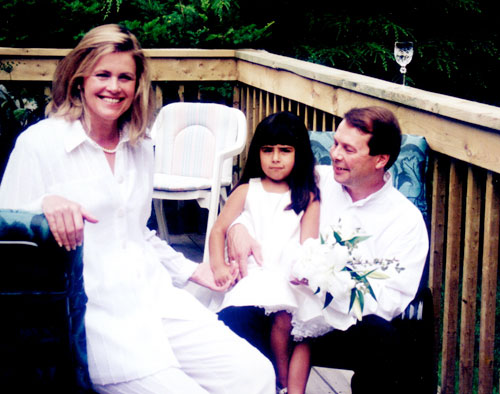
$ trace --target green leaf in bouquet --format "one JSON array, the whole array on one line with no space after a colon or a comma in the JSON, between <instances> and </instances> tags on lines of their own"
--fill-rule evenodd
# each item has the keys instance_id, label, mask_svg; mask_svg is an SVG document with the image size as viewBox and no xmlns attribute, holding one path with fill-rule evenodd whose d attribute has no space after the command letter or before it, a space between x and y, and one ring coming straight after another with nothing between
<instances>
[{"instance_id":1,"label":"green leaf in bouquet","mask_svg":"<svg viewBox=\"0 0 500 394\"><path fill-rule=\"evenodd\" d=\"M360 290L356 289L356 293L357 297L356 298L358 299L360 307L361 312L363 311L364 307L364 293Z\"/></svg>"},{"instance_id":2,"label":"green leaf in bouquet","mask_svg":"<svg viewBox=\"0 0 500 394\"><path fill-rule=\"evenodd\" d=\"M319 286L316 291L314 293L315 295L319 293L321 290Z\"/></svg>"},{"instance_id":3,"label":"green leaf in bouquet","mask_svg":"<svg viewBox=\"0 0 500 394\"><path fill-rule=\"evenodd\" d=\"M390 276L386 274L381 272L378 270L373 270L368 276L369 278L378 279L386 279L390 278Z\"/></svg>"},{"instance_id":4,"label":"green leaf in bouquet","mask_svg":"<svg viewBox=\"0 0 500 394\"><path fill-rule=\"evenodd\" d=\"M377 271L377 268L376 268L372 270L364 273L365 274L359 275L358 274L358 279L360 280L364 280L365 278L369 276L376 271Z\"/></svg>"},{"instance_id":5,"label":"green leaf in bouquet","mask_svg":"<svg viewBox=\"0 0 500 394\"><path fill-rule=\"evenodd\" d=\"M356 299L356 290L354 287L351 291L351 294L349 308L349 312L350 312Z\"/></svg>"},{"instance_id":6,"label":"green leaf in bouquet","mask_svg":"<svg viewBox=\"0 0 500 394\"><path fill-rule=\"evenodd\" d=\"M326 292L325 297L325 299L323 309L327 307L331 302L333 300L333 296L328 292Z\"/></svg>"},{"instance_id":7,"label":"green leaf in bouquet","mask_svg":"<svg viewBox=\"0 0 500 394\"><path fill-rule=\"evenodd\" d=\"M347 266L346 265L343 269L344 271L348 271L353 279L357 281L361 281L363 279L361 275L360 275L355 271L351 268Z\"/></svg>"},{"instance_id":8,"label":"green leaf in bouquet","mask_svg":"<svg viewBox=\"0 0 500 394\"><path fill-rule=\"evenodd\" d=\"M363 314L362 313L362 309L358 298L356 298L353 306L353 310L355 315L359 322L360 320L361 322Z\"/></svg>"},{"instance_id":9,"label":"green leaf in bouquet","mask_svg":"<svg viewBox=\"0 0 500 394\"><path fill-rule=\"evenodd\" d=\"M350 301L349 312L353 311L357 319L360 321L362 320L362 312L364 304L364 299L361 291L358 290L354 288L351 291L351 297ZM360 293L361 295L361 300L360 297Z\"/></svg>"},{"instance_id":10,"label":"green leaf in bouquet","mask_svg":"<svg viewBox=\"0 0 500 394\"><path fill-rule=\"evenodd\" d=\"M345 240L346 243L352 248L356 247L357 244L369 238L370 238L370 236L358 235L348 240Z\"/></svg>"},{"instance_id":11,"label":"green leaf in bouquet","mask_svg":"<svg viewBox=\"0 0 500 394\"><path fill-rule=\"evenodd\" d=\"M371 296L373 297L376 302L377 300L375 294L369 282L367 281L369 280L365 280L365 284Z\"/></svg>"},{"instance_id":12,"label":"green leaf in bouquet","mask_svg":"<svg viewBox=\"0 0 500 394\"><path fill-rule=\"evenodd\" d=\"M325 240L322 234L320 232L320 242L322 245L325 244Z\"/></svg>"},{"instance_id":13,"label":"green leaf in bouquet","mask_svg":"<svg viewBox=\"0 0 500 394\"><path fill-rule=\"evenodd\" d=\"M343 241L341 236L338 232L334 231L333 234L335 239L337 243L341 244L343 247Z\"/></svg>"}]
</instances>

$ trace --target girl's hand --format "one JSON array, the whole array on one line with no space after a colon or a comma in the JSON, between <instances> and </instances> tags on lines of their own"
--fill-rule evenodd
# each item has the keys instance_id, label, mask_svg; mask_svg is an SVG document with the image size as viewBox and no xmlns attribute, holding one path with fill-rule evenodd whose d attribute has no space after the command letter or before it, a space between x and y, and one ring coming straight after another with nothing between
<instances>
[{"instance_id":1,"label":"girl's hand","mask_svg":"<svg viewBox=\"0 0 500 394\"><path fill-rule=\"evenodd\" d=\"M190 280L197 284L205 287L215 291L221 292L225 291L229 288L232 283L234 279L230 281L227 281L224 285L220 286L215 283L214 275L211 267L208 262L201 262L198 266L190 278ZM236 266L231 266L233 278L236 278L237 274Z\"/></svg>"},{"instance_id":2,"label":"girl's hand","mask_svg":"<svg viewBox=\"0 0 500 394\"><path fill-rule=\"evenodd\" d=\"M214 278L216 285L222 287L228 283L228 281L231 286L235 281L235 266L227 263L214 269Z\"/></svg>"},{"instance_id":3,"label":"girl's hand","mask_svg":"<svg viewBox=\"0 0 500 394\"><path fill-rule=\"evenodd\" d=\"M94 224L99 221L91 215L82 207L77 203L57 195L49 195L44 198L42 202L42 210L48 222L50 230L59 246L64 246L68 251L73 250L82 245L83 239L84 219Z\"/></svg>"}]
</instances>

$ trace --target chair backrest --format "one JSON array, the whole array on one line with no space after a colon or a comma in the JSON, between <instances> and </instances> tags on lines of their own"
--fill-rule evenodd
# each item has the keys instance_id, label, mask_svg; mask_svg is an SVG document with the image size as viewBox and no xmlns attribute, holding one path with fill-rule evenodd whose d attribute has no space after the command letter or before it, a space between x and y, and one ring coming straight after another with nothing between
<instances>
[{"instance_id":1,"label":"chair backrest","mask_svg":"<svg viewBox=\"0 0 500 394\"><path fill-rule=\"evenodd\" d=\"M226 149L237 141L239 129L238 114L239 110L221 104L209 103L195 103L179 102L166 105L160 110L152 129L152 135L155 145L155 172L164 174L212 178L214 162L216 153ZM222 182L230 182L232 177L232 158L224 161L222 172Z\"/></svg>"},{"instance_id":2,"label":"chair backrest","mask_svg":"<svg viewBox=\"0 0 500 394\"><path fill-rule=\"evenodd\" d=\"M83 392L91 388L88 372L84 320L87 299L83 288L83 271L82 248L69 252L58 246L51 234L44 215L27 212L1 209L0 214L0 307L2 313L2 322L0 326L0 378L3 387L13 385L16 392L37 392L44 388L49 392Z\"/></svg>"},{"instance_id":3,"label":"chair backrest","mask_svg":"<svg viewBox=\"0 0 500 394\"><path fill-rule=\"evenodd\" d=\"M401 150L397 160L389 170L393 177L394 186L420 209L424 218L427 223L428 217L428 207L426 195L426 186L425 177L428 165L428 145L424 137L415 135L410 135L404 134L402 138ZM333 138L334 132L328 132L310 131L311 146L317 163L329 165L332 162L328 151L333 144Z\"/></svg>"}]
</instances>

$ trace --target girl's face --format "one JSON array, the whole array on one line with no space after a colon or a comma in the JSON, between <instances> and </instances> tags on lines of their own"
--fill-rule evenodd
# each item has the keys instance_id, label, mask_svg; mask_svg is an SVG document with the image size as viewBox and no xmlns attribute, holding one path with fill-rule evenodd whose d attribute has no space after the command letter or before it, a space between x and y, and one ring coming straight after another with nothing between
<instances>
[{"instance_id":1,"label":"girl's face","mask_svg":"<svg viewBox=\"0 0 500 394\"><path fill-rule=\"evenodd\" d=\"M118 120L130 107L134 98L136 83L136 65L133 56L131 52L113 52L102 57L96 64L89 76L84 78L83 87L86 108L90 117L91 127L97 125L101 126L116 127Z\"/></svg>"},{"instance_id":2,"label":"girl's face","mask_svg":"<svg viewBox=\"0 0 500 394\"><path fill-rule=\"evenodd\" d=\"M294 166L295 160L295 147L288 145L263 145L260 149L260 160L262 169L266 177L276 182L284 181L290 174Z\"/></svg>"}]
</instances>

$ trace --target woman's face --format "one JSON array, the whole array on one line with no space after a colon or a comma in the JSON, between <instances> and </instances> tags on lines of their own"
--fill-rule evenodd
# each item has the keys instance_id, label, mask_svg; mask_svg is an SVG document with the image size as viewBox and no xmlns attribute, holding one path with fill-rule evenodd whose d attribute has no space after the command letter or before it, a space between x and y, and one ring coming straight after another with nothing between
<instances>
[{"instance_id":1,"label":"woman's face","mask_svg":"<svg viewBox=\"0 0 500 394\"><path fill-rule=\"evenodd\" d=\"M131 52L113 52L102 57L96 64L89 76L84 77L83 88L86 106L85 108L90 118L91 127L116 127L118 119L128 110L132 103L134 97L136 84L136 65L133 56Z\"/></svg>"}]
</instances>

